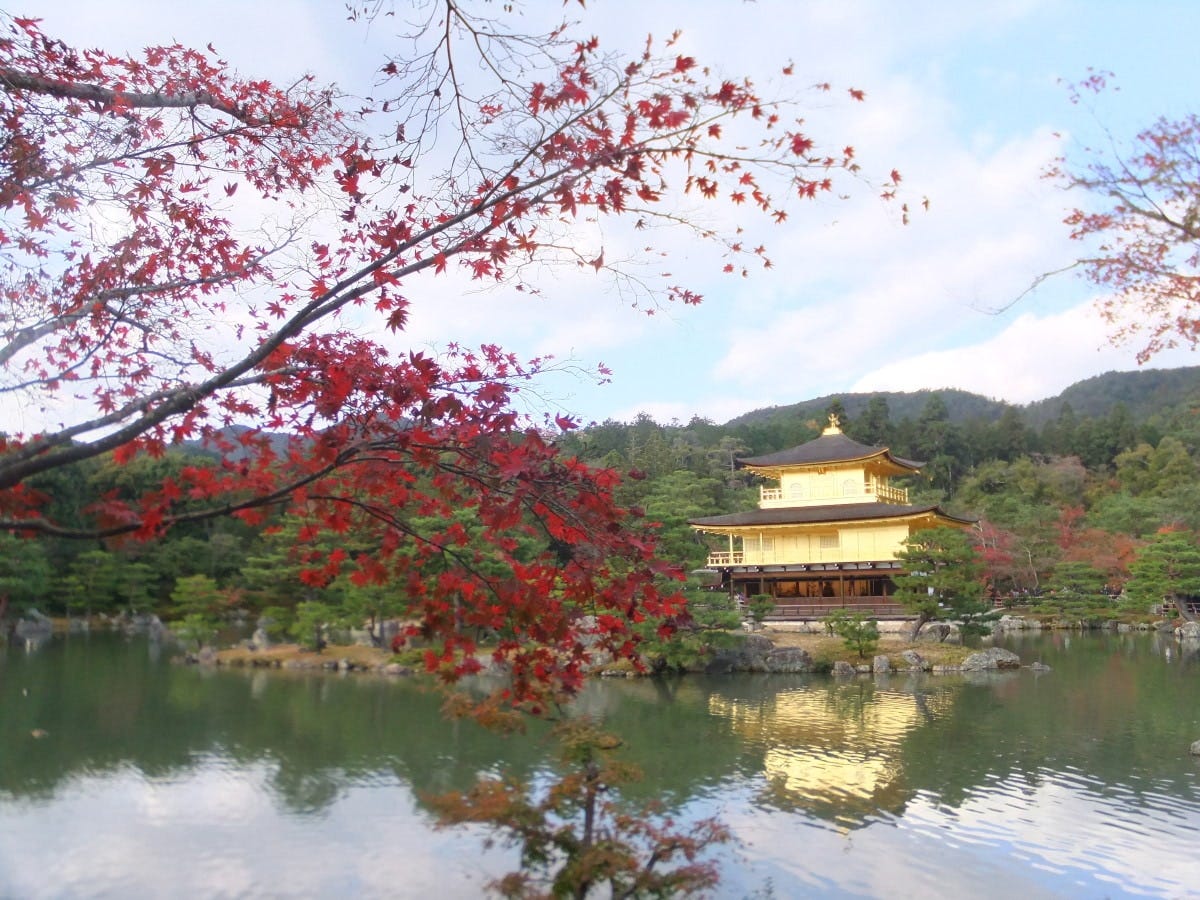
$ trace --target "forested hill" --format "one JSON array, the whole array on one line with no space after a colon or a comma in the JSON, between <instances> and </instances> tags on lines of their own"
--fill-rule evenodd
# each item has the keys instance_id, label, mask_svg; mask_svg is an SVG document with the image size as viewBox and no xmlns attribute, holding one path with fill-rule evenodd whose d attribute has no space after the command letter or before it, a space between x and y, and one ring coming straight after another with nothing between
<instances>
[{"instance_id":1,"label":"forested hill","mask_svg":"<svg viewBox=\"0 0 1200 900\"><path fill-rule=\"evenodd\" d=\"M796 420L821 420L831 406L839 402L851 419L862 417L873 398L883 398L893 419L918 419L933 394L939 396L952 423L959 424L972 421L996 422L1010 409L1015 409L1022 423L1029 427L1040 428L1061 415L1067 405L1077 417L1103 418L1108 416L1118 404L1123 404L1133 422L1143 422L1166 409L1186 405L1200 405L1200 366L1174 369L1152 369L1130 372L1110 372L1075 383L1056 396L1024 405L1014 405L963 390L951 388L910 392L845 393L825 396L788 405L768 407L751 411L728 421L726 427L761 424L781 419Z\"/></svg>"},{"instance_id":2,"label":"forested hill","mask_svg":"<svg viewBox=\"0 0 1200 900\"><path fill-rule=\"evenodd\" d=\"M1056 397L1032 403L1022 408L1026 424L1037 428L1059 416L1064 406L1069 404L1075 415L1097 418L1109 415L1116 404L1123 403L1134 421L1143 422L1168 407L1200 406L1200 366L1174 369L1152 369L1133 372L1110 372L1075 383Z\"/></svg>"},{"instance_id":3,"label":"forested hill","mask_svg":"<svg viewBox=\"0 0 1200 900\"><path fill-rule=\"evenodd\" d=\"M1009 404L963 390L946 388L934 391L853 393L829 395L788 405L767 407L751 411L728 421L726 427L750 426L782 419L795 420L823 420L829 408L839 402L850 418L862 417L873 398L884 398L890 413L896 419L916 419L934 394L938 395L946 406L950 421L957 423L974 420L994 421L1000 417Z\"/></svg>"}]
</instances>

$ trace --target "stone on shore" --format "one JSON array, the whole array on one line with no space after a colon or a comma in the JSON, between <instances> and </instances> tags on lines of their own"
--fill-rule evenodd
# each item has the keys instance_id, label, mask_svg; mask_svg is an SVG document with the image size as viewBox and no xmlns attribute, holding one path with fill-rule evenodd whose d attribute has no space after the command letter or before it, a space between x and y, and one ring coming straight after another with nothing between
<instances>
[{"instance_id":1,"label":"stone on shore","mask_svg":"<svg viewBox=\"0 0 1200 900\"><path fill-rule=\"evenodd\" d=\"M785 648L776 648L767 653L763 661L764 671L770 673L781 674L809 673L813 671L813 659L806 649L795 647L787 647Z\"/></svg>"},{"instance_id":2,"label":"stone on shore","mask_svg":"<svg viewBox=\"0 0 1200 900\"><path fill-rule=\"evenodd\" d=\"M981 671L999 669L1018 669L1021 665L1020 657L1011 651L998 647L992 647L985 650L969 655L963 663L961 667L963 671Z\"/></svg>"},{"instance_id":3,"label":"stone on shore","mask_svg":"<svg viewBox=\"0 0 1200 900\"><path fill-rule=\"evenodd\" d=\"M51 620L35 609L30 609L16 622L14 633L17 638L22 640L39 639L47 637L52 633L53 628Z\"/></svg>"},{"instance_id":4,"label":"stone on shore","mask_svg":"<svg viewBox=\"0 0 1200 900\"><path fill-rule=\"evenodd\" d=\"M736 671L744 672L748 671L763 672L767 671L767 656L777 649L771 640L762 635L750 634L741 639L735 647L719 649L705 667L705 672L709 674L724 674Z\"/></svg>"},{"instance_id":5,"label":"stone on shore","mask_svg":"<svg viewBox=\"0 0 1200 900\"><path fill-rule=\"evenodd\" d=\"M929 622L922 627L917 637L918 642L961 644L962 636L958 625L946 622Z\"/></svg>"}]
</instances>

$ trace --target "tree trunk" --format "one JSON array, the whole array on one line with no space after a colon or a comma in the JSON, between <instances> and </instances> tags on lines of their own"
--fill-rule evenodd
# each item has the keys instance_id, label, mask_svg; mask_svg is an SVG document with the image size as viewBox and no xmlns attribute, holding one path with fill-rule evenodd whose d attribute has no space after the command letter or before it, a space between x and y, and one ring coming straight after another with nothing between
<instances>
[{"instance_id":1,"label":"tree trunk","mask_svg":"<svg viewBox=\"0 0 1200 900\"><path fill-rule=\"evenodd\" d=\"M909 638L910 642L916 642L920 631L923 626L932 620L932 616L924 612L919 613Z\"/></svg>"},{"instance_id":2,"label":"tree trunk","mask_svg":"<svg viewBox=\"0 0 1200 900\"><path fill-rule=\"evenodd\" d=\"M1171 599L1181 616L1188 621L1196 621L1196 614L1191 610L1190 603L1186 602L1179 594L1172 593Z\"/></svg>"}]
</instances>

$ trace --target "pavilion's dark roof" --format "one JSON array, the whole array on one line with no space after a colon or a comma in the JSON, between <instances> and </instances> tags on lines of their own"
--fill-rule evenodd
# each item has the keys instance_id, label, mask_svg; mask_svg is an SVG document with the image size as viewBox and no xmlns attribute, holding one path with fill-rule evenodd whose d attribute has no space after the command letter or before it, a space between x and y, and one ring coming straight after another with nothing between
<instances>
[{"instance_id":1,"label":"pavilion's dark roof","mask_svg":"<svg viewBox=\"0 0 1200 900\"><path fill-rule=\"evenodd\" d=\"M893 456L887 448L862 444L840 433L826 434L799 446L763 456L742 458L738 460L739 466L768 467L845 462L883 454L890 460L903 467L917 470L924 464Z\"/></svg>"},{"instance_id":2,"label":"pavilion's dark roof","mask_svg":"<svg viewBox=\"0 0 1200 900\"><path fill-rule=\"evenodd\" d=\"M687 520L690 525L702 528L709 527L772 526L799 524L820 524L907 517L931 512L942 518L964 524L971 524L974 520L948 514L937 505L914 506L898 504L865 503L821 506L772 508Z\"/></svg>"}]
</instances>

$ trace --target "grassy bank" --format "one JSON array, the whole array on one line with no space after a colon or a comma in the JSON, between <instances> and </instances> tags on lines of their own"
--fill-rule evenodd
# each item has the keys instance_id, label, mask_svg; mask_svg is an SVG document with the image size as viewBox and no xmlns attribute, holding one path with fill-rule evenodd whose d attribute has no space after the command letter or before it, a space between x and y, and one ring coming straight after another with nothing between
<instances>
[{"instance_id":1,"label":"grassy bank","mask_svg":"<svg viewBox=\"0 0 1200 900\"><path fill-rule=\"evenodd\" d=\"M381 670L390 663L398 661L418 671L423 667L411 651L398 658L386 650L358 645L330 645L319 651L307 650L295 644L279 644L266 649L253 650L240 646L217 651L215 661L218 665L235 667L326 668L342 667L343 661L348 661L352 669L370 671ZM904 650L915 650L932 666L958 666L973 650L959 645L922 642L914 643L897 636L886 635L880 639L877 649L864 659L846 648L840 637L773 630L768 627L759 633L777 646L802 648L810 654L818 671L826 671L839 659L855 665L871 662L874 655L886 655L892 667L898 669L908 668L908 664L902 657ZM633 670L631 665L618 663L616 668ZM481 648L481 656L487 656L487 648Z\"/></svg>"},{"instance_id":2,"label":"grassy bank","mask_svg":"<svg viewBox=\"0 0 1200 900\"><path fill-rule=\"evenodd\" d=\"M873 657L879 655L887 656L893 668L901 669L909 667L901 655L907 650L914 650L933 666L958 666L976 649L954 644L943 644L928 642L911 642L899 636L885 635L881 637L875 650L865 658L861 658L853 651L847 650L842 638L820 634L809 634L786 631L775 631L767 627L761 633L779 647L797 647L806 650L812 657L818 668L827 669L835 662L842 660L854 665L871 662Z\"/></svg>"}]
</instances>

